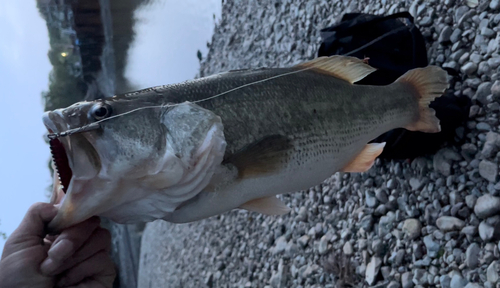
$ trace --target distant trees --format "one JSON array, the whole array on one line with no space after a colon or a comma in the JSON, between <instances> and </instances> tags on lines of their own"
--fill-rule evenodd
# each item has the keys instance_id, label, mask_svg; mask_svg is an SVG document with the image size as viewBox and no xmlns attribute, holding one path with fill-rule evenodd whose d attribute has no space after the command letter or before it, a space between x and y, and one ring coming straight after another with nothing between
<instances>
[{"instance_id":1,"label":"distant trees","mask_svg":"<svg viewBox=\"0 0 500 288\"><path fill-rule=\"evenodd\" d=\"M87 86L82 77L80 58L75 48L76 36L74 32L71 28L71 17L65 14L71 13L69 7L63 6L59 7L53 4L45 5L38 1L37 6L41 15L46 21L48 32L50 46L50 50L47 55L53 67L49 75L49 84L48 91L43 91L42 96L45 111L65 107L84 99L87 90Z\"/></svg>"},{"instance_id":2,"label":"distant trees","mask_svg":"<svg viewBox=\"0 0 500 288\"><path fill-rule=\"evenodd\" d=\"M44 106L45 111L66 107L85 98L87 88L87 84L80 78L70 75L64 65L56 62L51 64L53 64L53 68L49 75L49 84L48 91L43 91L42 96L45 107ZM54 53L58 53L51 50L48 54Z\"/></svg>"},{"instance_id":3,"label":"distant trees","mask_svg":"<svg viewBox=\"0 0 500 288\"><path fill-rule=\"evenodd\" d=\"M87 92L88 84L82 75L75 72L75 67L89 66L89 62L81 63L80 55L76 52L83 52L77 49L77 41L81 44L94 41L98 39L76 39L83 35L77 35L71 26L71 20L74 16L70 6L64 7L51 1L48 6L45 1L37 1L37 6L42 17L46 20L51 48L47 55L53 67L49 75L49 90L41 92L45 111L66 107L76 102L84 100ZM127 63L127 56L129 48L135 37L134 26L136 22L134 12L140 7L151 4L155 0L111 0L110 5L113 36L114 58L117 93L123 93L135 89L124 75Z\"/></svg>"}]
</instances>

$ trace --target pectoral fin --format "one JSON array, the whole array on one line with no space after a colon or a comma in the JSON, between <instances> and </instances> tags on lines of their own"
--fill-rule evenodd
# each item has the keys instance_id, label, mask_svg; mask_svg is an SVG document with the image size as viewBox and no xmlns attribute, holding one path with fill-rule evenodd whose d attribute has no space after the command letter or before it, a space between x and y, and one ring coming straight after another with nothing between
<instances>
[{"instance_id":1,"label":"pectoral fin","mask_svg":"<svg viewBox=\"0 0 500 288\"><path fill-rule=\"evenodd\" d=\"M283 215L288 213L292 210L288 207L276 197L272 196L272 197L259 198L245 203L239 207L239 208L267 215Z\"/></svg>"},{"instance_id":2,"label":"pectoral fin","mask_svg":"<svg viewBox=\"0 0 500 288\"><path fill-rule=\"evenodd\" d=\"M365 172L370 169L373 165L376 158L382 153L385 146L385 142L383 143L373 143L367 144L361 152L361 153L356 156L350 163L341 170L343 172Z\"/></svg>"},{"instance_id":3,"label":"pectoral fin","mask_svg":"<svg viewBox=\"0 0 500 288\"><path fill-rule=\"evenodd\" d=\"M239 179L258 175L271 173L277 171L287 156L286 152L293 148L291 141L286 136L280 135L271 135L250 144L234 154L227 157L223 162L223 164L230 163L237 167Z\"/></svg>"}]
</instances>

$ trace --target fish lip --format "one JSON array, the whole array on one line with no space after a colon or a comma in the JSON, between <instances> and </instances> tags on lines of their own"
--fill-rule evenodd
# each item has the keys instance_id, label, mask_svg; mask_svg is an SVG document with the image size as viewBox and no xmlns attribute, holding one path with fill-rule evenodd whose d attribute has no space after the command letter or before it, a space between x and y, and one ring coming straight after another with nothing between
<instances>
[{"instance_id":1,"label":"fish lip","mask_svg":"<svg viewBox=\"0 0 500 288\"><path fill-rule=\"evenodd\" d=\"M55 121L53 121L51 116L57 114L58 114L58 116L62 118L62 117L61 113L58 113L58 111L47 111L49 112L44 112L42 119L44 125L50 134L56 133L60 133L62 129L56 125Z\"/></svg>"}]
</instances>

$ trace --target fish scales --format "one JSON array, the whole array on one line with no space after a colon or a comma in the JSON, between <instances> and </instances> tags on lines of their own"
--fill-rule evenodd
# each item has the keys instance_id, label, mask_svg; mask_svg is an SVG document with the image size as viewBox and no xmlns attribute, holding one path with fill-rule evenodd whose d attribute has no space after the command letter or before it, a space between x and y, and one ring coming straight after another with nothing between
<instances>
[{"instance_id":1,"label":"fish scales","mask_svg":"<svg viewBox=\"0 0 500 288\"><path fill-rule=\"evenodd\" d=\"M308 131L318 124L341 124L334 127L339 132L357 127L357 123L349 122L358 119L368 122L379 119L365 113L371 109L379 107L378 111L374 110L374 114L384 110L389 114L396 114L389 105L377 105L384 101L382 97L374 97L372 88L365 89L361 86L355 87L361 92L353 93L347 84L334 78L322 76L326 82L312 83L318 75L305 70L299 74L294 74L275 79L271 81L254 84L196 104L213 111L224 119L225 126L239 128L234 131L224 131L229 143L248 142L240 139L246 136L254 138L259 138L267 134L280 130L284 132ZM142 94L140 98L153 97L152 102L162 98L162 103L178 103L184 101L199 101L238 87L290 71L282 69L285 71L274 71L264 72L257 74L240 72L209 79L202 81L156 88L152 95ZM356 118L352 119L343 117L335 118L337 112L356 114ZM402 105L392 105L404 114L409 111ZM299 82L309 83L312 88L306 90ZM257 125L247 120L255 120L259 123L271 124L275 125ZM399 101L395 96L388 104ZM367 103L362 108L351 104L361 105ZM257 133L246 133L254 129ZM123 95L131 100L131 96ZM336 122L329 123L333 118ZM338 87L338 92L332 93ZM325 130L321 126L318 130ZM281 94L275 91L282 90ZM292 117L290 111L294 112ZM230 125L235 123L240 125Z\"/></svg>"},{"instance_id":2,"label":"fish scales","mask_svg":"<svg viewBox=\"0 0 500 288\"><path fill-rule=\"evenodd\" d=\"M290 161L298 163L313 162L325 155L334 163L338 154L345 148L353 144L374 139L384 131L404 126L414 119L418 101L405 85L396 83L388 86L354 86L343 80L311 70L297 72L297 68L284 68L280 69L265 69L233 72L206 78L201 80L156 88L151 94L123 95L127 98L144 97L162 98L161 103L178 103L184 101L194 102L220 116L224 124L224 134L228 145L226 149L228 153L234 153L247 145L270 135L280 134L289 136L294 142L295 150ZM353 149L358 151L366 144L362 144ZM267 81L260 82L280 75L286 75ZM222 93L224 94L211 99L203 100ZM238 87L242 88L226 93Z\"/></svg>"}]
</instances>

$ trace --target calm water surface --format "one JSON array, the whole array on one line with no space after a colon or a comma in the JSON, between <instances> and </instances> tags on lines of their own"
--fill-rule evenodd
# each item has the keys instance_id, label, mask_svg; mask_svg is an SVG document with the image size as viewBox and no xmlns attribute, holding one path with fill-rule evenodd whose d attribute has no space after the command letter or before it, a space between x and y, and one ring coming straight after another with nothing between
<instances>
[{"instance_id":1,"label":"calm water surface","mask_svg":"<svg viewBox=\"0 0 500 288\"><path fill-rule=\"evenodd\" d=\"M158 1L141 8L135 14L138 21L135 26L136 38L129 52L128 65L125 76L138 88L175 83L194 78L199 68L199 62L196 51L200 50L204 58L208 51L206 44L211 41L215 21L220 19L221 9L221 0L194 0L172 1L166 1Z\"/></svg>"}]
</instances>

